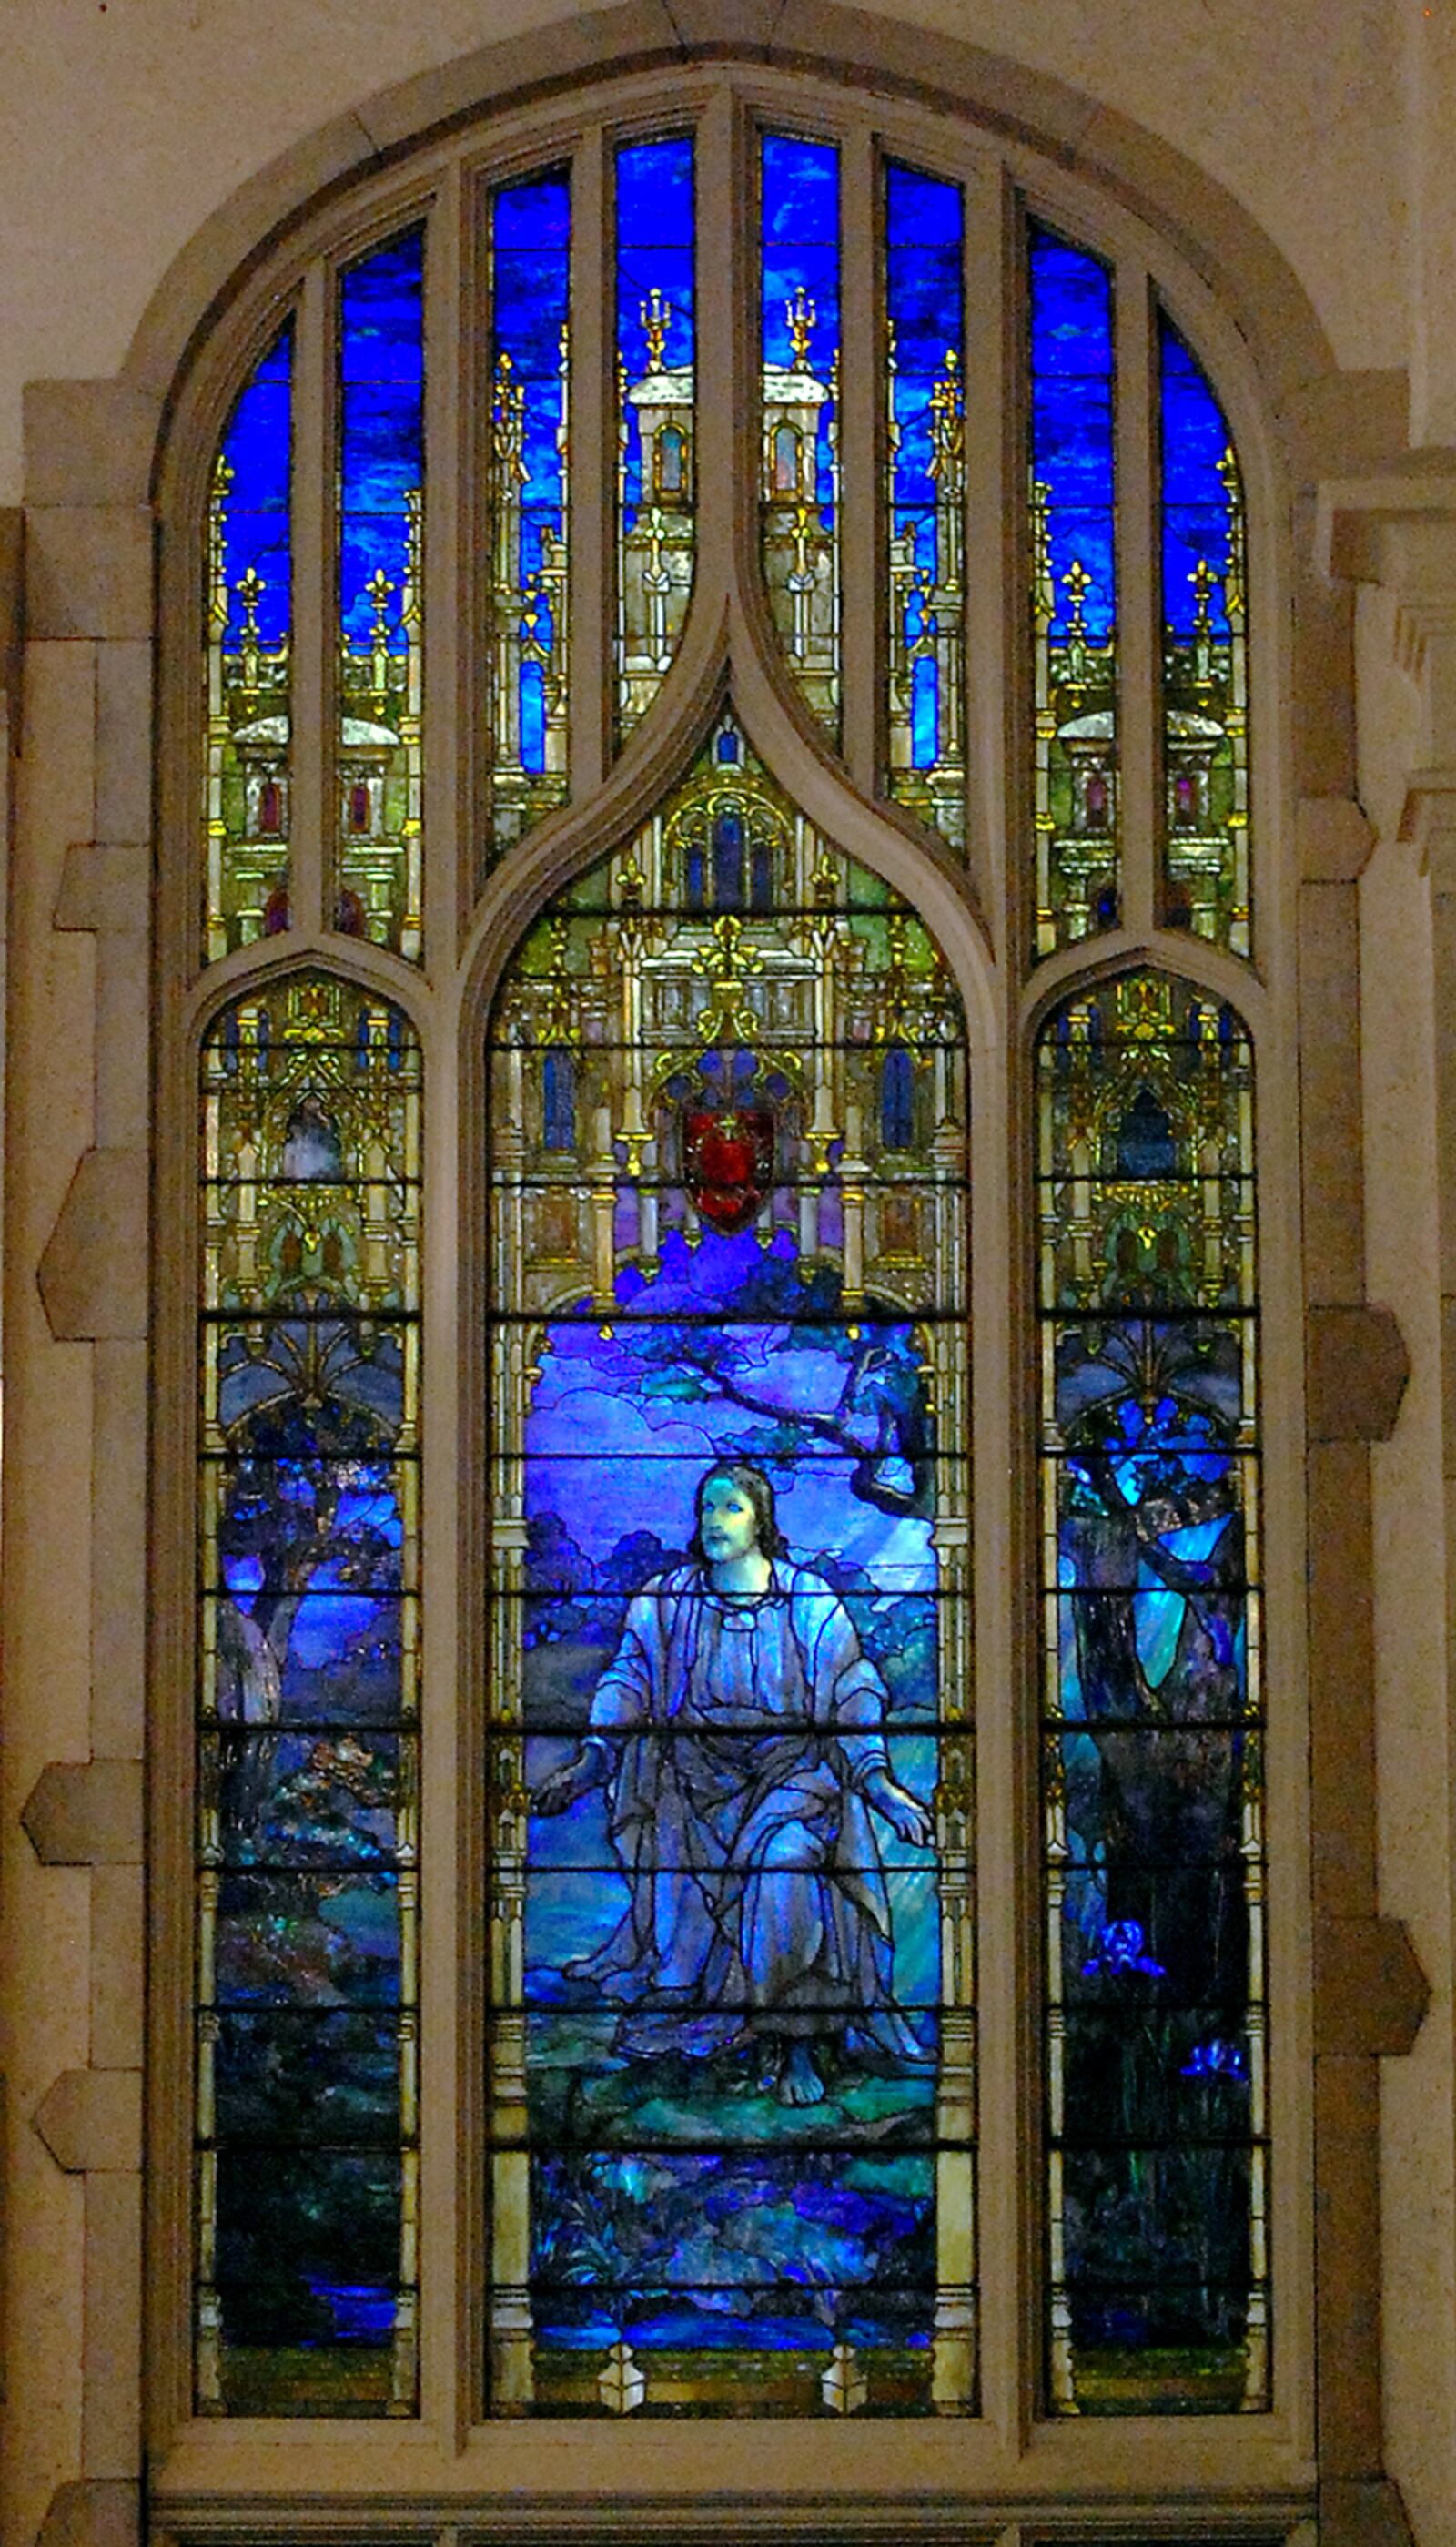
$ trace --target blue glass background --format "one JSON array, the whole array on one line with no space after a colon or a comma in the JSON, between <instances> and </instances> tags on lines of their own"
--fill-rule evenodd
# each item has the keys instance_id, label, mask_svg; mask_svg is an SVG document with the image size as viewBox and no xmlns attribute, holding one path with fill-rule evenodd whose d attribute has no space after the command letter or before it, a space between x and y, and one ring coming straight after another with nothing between
<instances>
[{"instance_id":1,"label":"blue glass background","mask_svg":"<svg viewBox=\"0 0 1456 2547\"><path fill-rule=\"evenodd\" d=\"M560 420L560 334L569 314L569 180L562 172L501 190L494 196L492 241L492 378L501 353L510 354L516 382L525 389L523 460L528 474L522 488L522 549L519 577L523 581L541 566L541 530L563 531L564 483L557 436Z\"/></svg>"},{"instance_id":2,"label":"blue glass background","mask_svg":"<svg viewBox=\"0 0 1456 2547\"><path fill-rule=\"evenodd\" d=\"M1175 636L1184 640L1192 633L1196 604L1190 576L1201 557L1218 577L1208 594L1210 620L1216 635L1227 636L1229 627L1222 581L1230 564L1232 509L1218 467L1232 440L1227 420L1202 369L1166 316L1160 316L1158 328L1162 485L1162 565L1164 617Z\"/></svg>"},{"instance_id":3,"label":"blue glass background","mask_svg":"<svg viewBox=\"0 0 1456 2547\"><path fill-rule=\"evenodd\" d=\"M833 146L787 135L765 135L762 144L761 231L762 272L762 355L765 363L792 369L795 357L786 308L802 286L817 312L809 352L810 370L827 384L839 350L840 271L837 150ZM827 435L835 407L828 401L819 408L818 497L828 519L832 518L832 485Z\"/></svg>"},{"instance_id":4,"label":"blue glass background","mask_svg":"<svg viewBox=\"0 0 1456 2547\"><path fill-rule=\"evenodd\" d=\"M380 569L395 586L388 603L391 650L402 651L404 642L398 619L407 561L406 491L422 488L424 468L423 425L424 368L423 312L424 231L416 228L347 270L341 279L339 319L340 499L339 602L344 628L356 643L369 638L375 614L364 587Z\"/></svg>"},{"instance_id":5,"label":"blue glass background","mask_svg":"<svg viewBox=\"0 0 1456 2547\"><path fill-rule=\"evenodd\" d=\"M1076 559L1092 578L1083 603L1084 626L1095 640L1105 639L1116 620L1114 455L1114 361L1111 275L1096 258L1034 226L1029 243L1032 466L1035 478L1049 487L1049 529L1056 611L1051 633L1055 643L1065 637L1071 614L1063 577Z\"/></svg>"},{"instance_id":6,"label":"blue glass background","mask_svg":"<svg viewBox=\"0 0 1456 2547\"><path fill-rule=\"evenodd\" d=\"M900 435L893 467L892 499L896 529L917 526L916 561L934 568L932 515L936 489L930 474L931 446L930 392L937 377L944 372L948 348L961 361L965 353L962 306L963 207L962 188L893 164L887 170L887 307L895 328L897 372L893 401Z\"/></svg>"},{"instance_id":7,"label":"blue glass background","mask_svg":"<svg viewBox=\"0 0 1456 2547\"><path fill-rule=\"evenodd\" d=\"M694 155L691 137L683 135L624 147L618 150L616 178L617 247L617 345L628 382L640 380L648 368L641 309L654 286L673 311L664 340L662 359L666 369L692 368L695 358ZM633 528L641 498L641 450L635 427L627 443L624 530Z\"/></svg>"},{"instance_id":8,"label":"blue glass background","mask_svg":"<svg viewBox=\"0 0 1456 2547\"><path fill-rule=\"evenodd\" d=\"M964 379L963 273L963 203L961 187L892 164L886 172L887 307L895 331L894 412L899 436L892 461L890 498L892 532L912 537L914 563L934 574L937 565L931 395L952 351ZM911 756L915 768L934 767L939 751L938 668L932 658L921 658L912 674ZM922 632L920 604L913 599L907 607L905 635L912 643Z\"/></svg>"},{"instance_id":9,"label":"blue glass background","mask_svg":"<svg viewBox=\"0 0 1456 2547\"><path fill-rule=\"evenodd\" d=\"M625 2336L645 2347L823 2348L838 2340L903 2347L928 2340L933 2307L933 2159L934 2110L934 2071L884 2060L834 2075L824 2104L795 2109L688 2064L613 2054L618 2009L563 1969L605 1943L629 1906L599 1789L556 1818L533 1818L527 1888L526 1987L532 2136L543 2152L533 2172L533 2275L538 2332L546 2344L587 2349ZM631 1593L686 1554L699 1479L718 1456L754 1457L770 1474L790 1554L835 1586L890 1693L886 1726L893 1775L924 1799L935 1787L937 1740L937 1569L929 1511L889 1514L856 1492L853 1449L828 1446L814 1426L840 1408L852 1357L866 1355L890 1386L922 1387L913 1328L865 1314L850 1336L829 1274L804 1285L792 1239L702 1232L696 1245L667 1232L657 1273L623 1272L616 1319L564 1317L546 1326L526 1439L527 1591L522 1620L528 1785L574 1751L597 1678L617 1646ZM892 1909L895 2000L926 2047L933 2045L940 1988L938 1900L931 1852L904 1845L882 1823L875 1834Z\"/></svg>"},{"instance_id":10,"label":"blue glass background","mask_svg":"<svg viewBox=\"0 0 1456 2547\"><path fill-rule=\"evenodd\" d=\"M291 488L294 324L291 318L256 365L235 404L218 448L234 472L226 502L222 557L230 603L225 651L234 650L242 616L234 587L251 567L265 584L256 613L261 641L272 649L291 631L292 619Z\"/></svg>"}]
</instances>

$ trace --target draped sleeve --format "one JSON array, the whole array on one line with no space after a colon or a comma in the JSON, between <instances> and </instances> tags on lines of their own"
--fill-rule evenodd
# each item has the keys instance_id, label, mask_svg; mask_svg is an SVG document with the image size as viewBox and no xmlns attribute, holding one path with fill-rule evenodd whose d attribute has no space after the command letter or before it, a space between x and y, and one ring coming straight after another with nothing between
<instances>
[{"instance_id":1,"label":"draped sleeve","mask_svg":"<svg viewBox=\"0 0 1456 2547\"><path fill-rule=\"evenodd\" d=\"M813 1699L814 1723L834 1726L840 1733L840 1748L854 1785L859 1789L875 1771L889 1772L889 1759L882 1728L889 1696L877 1668L864 1653L848 1610L826 1582L809 1568L796 1568L791 1581L791 1618Z\"/></svg>"}]
</instances>

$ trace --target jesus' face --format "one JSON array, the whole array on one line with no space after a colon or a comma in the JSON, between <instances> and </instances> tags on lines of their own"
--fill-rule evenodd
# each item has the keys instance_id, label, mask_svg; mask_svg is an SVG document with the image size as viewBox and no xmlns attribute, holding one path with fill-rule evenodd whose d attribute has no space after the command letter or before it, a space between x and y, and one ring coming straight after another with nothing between
<instances>
[{"instance_id":1,"label":"jesus' face","mask_svg":"<svg viewBox=\"0 0 1456 2547\"><path fill-rule=\"evenodd\" d=\"M702 1493L699 1521L700 1540L707 1562L713 1566L729 1563L750 1553L757 1545L758 1522L753 1502L745 1489L728 1476L714 1476L709 1479Z\"/></svg>"}]
</instances>

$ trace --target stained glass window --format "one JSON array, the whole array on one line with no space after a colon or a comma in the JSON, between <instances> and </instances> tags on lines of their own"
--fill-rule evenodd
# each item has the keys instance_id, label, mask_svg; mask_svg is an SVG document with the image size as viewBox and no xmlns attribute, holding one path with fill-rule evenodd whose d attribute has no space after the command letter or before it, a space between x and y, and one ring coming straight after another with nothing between
<instances>
[{"instance_id":1,"label":"stained glass window","mask_svg":"<svg viewBox=\"0 0 1456 2547\"><path fill-rule=\"evenodd\" d=\"M1262 1725L1251 1056L1242 1021L1211 995L1157 972L1138 972L1068 1001L1044 1027L1038 1050L1045 1659L1044 1790L1048 1997L1050 2404L1060 2412L1240 2411L1268 2404Z\"/></svg>"},{"instance_id":2,"label":"stained glass window","mask_svg":"<svg viewBox=\"0 0 1456 2547\"><path fill-rule=\"evenodd\" d=\"M206 565L205 660L205 953L210 960L290 924L292 541L291 488L294 327L290 320L257 362L237 399L217 449L213 478Z\"/></svg>"},{"instance_id":3,"label":"stained glass window","mask_svg":"<svg viewBox=\"0 0 1456 2547\"><path fill-rule=\"evenodd\" d=\"M1161 559L1163 605L1164 889L1167 921L1246 955L1250 948L1245 562L1242 493L1238 458L1222 408L1199 363L1165 315L1159 314L1158 334L1161 442Z\"/></svg>"},{"instance_id":4,"label":"stained glass window","mask_svg":"<svg viewBox=\"0 0 1456 2547\"><path fill-rule=\"evenodd\" d=\"M499 855L564 799L567 791L570 179L558 172L498 190L491 199L490 555L488 576L490 753L489 797L493 850Z\"/></svg>"},{"instance_id":5,"label":"stained glass window","mask_svg":"<svg viewBox=\"0 0 1456 2547\"><path fill-rule=\"evenodd\" d=\"M422 943L422 557L424 457L424 232L417 228L345 270L339 289L339 604L341 617L336 778L339 826L334 925L419 959Z\"/></svg>"},{"instance_id":6,"label":"stained glass window","mask_svg":"<svg viewBox=\"0 0 1456 2547\"><path fill-rule=\"evenodd\" d=\"M965 840L965 499L963 264L964 199L961 188L892 163L886 171L888 664L887 725L890 793L959 848Z\"/></svg>"},{"instance_id":7,"label":"stained glass window","mask_svg":"<svg viewBox=\"0 0 1456 2547\"><path fill-rule=\"evenodd\" d=\"M838 151L831 145L795 136L767 134L761 144L761 553L772 614L794 677L816 716L836 741L839 735L841 622L838 433L840 270Z\"/></svg>"},{"instance_id":8,"label":"stained glass window","mask_svg":"<svg viewBox=\"0 0 1456 2547\"><path fill-rule=\"evenodd\" d=\"M994 190L909 165L927 133L889 109L814 109L816 133L761 130L762 86L586 115L481 172L478 138L325 244L255 321L215 456L206 535L206 956L230 959L226 1005L204 1039L205 1300L200 1325L195 2400L205 2415L414 2415L417 2232L420 1107L424 1054L376 988L376 950L423 962L426 220L434 592L464 595L459 625L428 632L448 714L432 709L431 971L442 1017L470 1017L489 1091L479 1137L438 1199L447 1338L478 1303L469 1453L431 1478L432 1527L467 1595L431 1608L445 1690L485 1792L483 1895L431 1929L472 2078L440 2302L471 2407L501 2415L975 2414L982 2377L976 2171L1042 2186L1035 2270L1005 2263L986 2391L1058 2416L1262 2410L1270 2400L1251 1049L1223 1001L1154 964L1178 965L1190 935L1249 951L1244 520L1226 407L1155 288L1130 224L1093 249L1032 219L1000 258ZM1026 1893L1045 1913L1030 2011L1014 1997L1030 1958L992 1959L998 2040L1041 2043L1042 2097L1018 2068L983 2159L976 2090L966 1020L905 884L926 834L965 851L969 738L1032 716L1026 856L999 907L930 843L946 952L974 979L981 926L1068 973L1033 1049L1038 1093L1040 1524L989 1506L980 1544L995 1651L1013 1669L1024 1591L984 1535L1036 1545L1043 1701L1034 1733L1000 1715L984 1811L1005 1833L1030 1774L1041 1805ZM770 691L807 712L855 782L838 821L826 750L811 821L769 768ZM717 341L697 209L734 200L749 340ZM635 749L589 808L581 791L661 701L699 740L633 794ZM748 356L736 460L705 479L700 391ZM1090 985L1070 974L1077 944L1134 922L1156 951ZM432 1120L477 1121L452 1025L430 1056ZM985 1134L983 1230L1019 1244L994 1125ZM1032 1414L992 1391L983 1456L998 1481ZM577 791L543 887L514 854ZM1035 2399L1007 2331L1041 2313ZM591 292L572 401L572 262ZM306 930L304 971L270 970L270 939ZM1003 431L985 367L999 345L1012 375ZM840 537L859 626L846 688ZM985 524L972 656L968 520ZM679 659L706 567L690 700Z\"/></svg>"},{"instance_id":9,"label":"stained glass window","mask_svg":"<svg viewBox=\"0 0 1456 2547\"><path fill-rule=\"evenodd\" d=\"M679 136L621 147L616 158L617 344L619 410L617 650L619 737L625 738L654 698L676 651L692 590L696 536L694 157L691 138Z\"/></svg>"},{"instance_id":10,"label":"stained glass window","mask_svg":"<svg viewBox=\"0 0 1456 2547\"><path fill-rule=\"evenodd\" d=\"M489 2060L492 2411L824 2414L970 2410L976 2385L971 1765L965 1315L965 1048L958 1001L932 941L902 903L795 815L730 721L632 844L561 894L526 935L496 1001L492 1041L490 1402L491 1910ZM690 894L695 845L731 812L768 878L761 909ZM573 1055L581 1146L564 1157L551 1139L561 1053ZM885 1142L879 1090L887 1051L905 1057L907 1138Z\"/></svg>"},{"instance_id":11,"label":"stained glass window","mask_svg":"<svg viewBox=\"0 0 1456 2547\"><path fill-rule=\"evenodd\" d=\"M202 1055L205 1290L200 1336L202 1669L198 1722L197 2400L201 2412L359 2415L414 2411L416 2240L417 1547L419 1050L399 1012L339 982L304 975L253 990L220 1014Z\"/></svg>"},{"instance_id":12,"label":"stained glass window","mask_svg":"<svg viewBox=\"0 0 1456 2547\"><path fill-rule=\"evenodd\" d=\"M1028 246L1033 670L1035 719L1034 784L1036 950L1041 955L1117 923L1120 916L1120 808L1114 443L1115 374L1112 277L1101 260L1035 225Z\"/></svg>"}]
</instances>

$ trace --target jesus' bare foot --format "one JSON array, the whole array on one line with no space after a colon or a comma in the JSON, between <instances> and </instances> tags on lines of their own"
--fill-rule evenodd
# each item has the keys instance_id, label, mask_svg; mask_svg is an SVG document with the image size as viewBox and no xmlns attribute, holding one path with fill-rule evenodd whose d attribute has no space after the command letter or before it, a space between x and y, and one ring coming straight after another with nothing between
<instances>
[{"instance_id":1,"label":"jesus' bare foot","mask_svg":"<svg viewBox=\"0 0 1456 2547\"><path fill-rule=\"evenodd\" d=\"M777 2100L787 2105L802 2107L823 2101L826 2091L809 2044L798 2038L790 2038L785 2046L776 2086Z\"/></svg>"}]
</instances>

